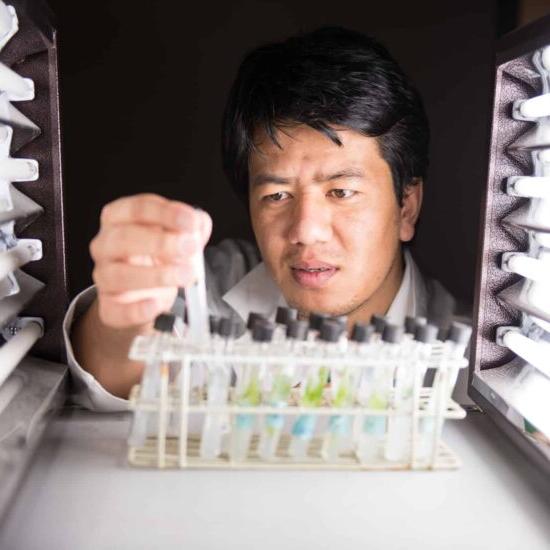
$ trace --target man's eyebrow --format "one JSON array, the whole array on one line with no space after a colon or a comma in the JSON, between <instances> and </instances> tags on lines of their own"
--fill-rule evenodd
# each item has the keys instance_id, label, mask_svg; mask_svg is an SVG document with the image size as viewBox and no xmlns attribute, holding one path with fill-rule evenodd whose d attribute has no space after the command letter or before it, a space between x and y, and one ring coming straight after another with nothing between
<instances>
[{"instance_id":1,"label":"man's eyebrow","mask_svg":"<svg viewBox=\"0 0 550 550\"><path fill-rule=\"evenodd\" d=\"M350 169L345 169L329 174L325 175L321 175L316 178L317 181L329 181L338 179L349 178L361 178L365 176L362 170L354 168L348 168Z\"/></svg>"},{"instance_id":2,"label":"man's eyebrow","mask_svg":"<svg viewBox=\"0 0 550 550\"><path fill-rule=\"evenodd\" d=\"M261 173L257 175L252 179L252 185L257 186L268 183L273 184L288 184L292 182L295 178L287 178L267 173Z\"/></svg>"},{"instance_id":3,"label":"man's eyebrow","mask_svg":"<svg viewBox=\"0 0 550 550\"><path fill-rule=\"evenodd\" d=\"M318 174L315 178L316 182L330 181L347 178L361 178L365 176L362 170L354 168L339 170L333 173L326 174ZM264 184L288 184L293 182L295 178L290 178L278 176L268 173L260 173L253 178L252 185L256 186Z\"/></svg>"}]
</instances>

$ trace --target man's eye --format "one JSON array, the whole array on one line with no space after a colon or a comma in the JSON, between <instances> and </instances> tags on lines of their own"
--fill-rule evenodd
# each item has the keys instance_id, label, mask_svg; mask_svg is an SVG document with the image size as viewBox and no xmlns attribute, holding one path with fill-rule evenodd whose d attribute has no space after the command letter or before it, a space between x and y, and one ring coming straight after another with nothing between
<instances>
[{"instance_id":1,"label":"man's eye","mask_svg":"<svg viewBox=\"0 0 550 550\"><path fill-rule=\"evenodd\" d=\"M286 192L278 192L268 195L264 196L263 199L264 200L268 202L280 202L288 197L290 195Z\"/></svg>"},{"instance_id":2,"label":"man's eye","mask_svg":"<svg viewBox=\"0 0 550 550\"><path fill-rule=\"evenodd\" d=\"M357 192L355 190L347 189L334 189L329 192L329 194L333 197L339 199L345 199L353 197Z\"/></svg>"}]
</instances>

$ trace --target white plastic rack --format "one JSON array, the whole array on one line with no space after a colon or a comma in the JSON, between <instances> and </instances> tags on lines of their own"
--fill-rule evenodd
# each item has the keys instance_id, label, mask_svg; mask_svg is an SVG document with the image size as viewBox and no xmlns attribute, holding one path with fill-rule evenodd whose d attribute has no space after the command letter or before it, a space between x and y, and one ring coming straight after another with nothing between
<instances>
[{"instance_id":1,"label":"white plastic rack","mask_svg":"<svg viewBox=\"0 0 550 550\"><path fill-rule=\"evenodd\" d=\"M213 339L199 347L184 338L165 333L157 333L135 339L129 358L146 363L142 384L134 387L130 396L130 405L134 413L134 423L129 440L128 462L135 466L155 468L410 470L454 469L460 466L459 459L440 438L445 419L463 419L466 413L450 396L459 370L469 364L462 354L451 353L447 342L436 341L427 357L421 358L413 352L413 339L399 344L399 355L385 353L373 343L359 350L349 341L335 346L328 352L319 341L299 342L293 349L285 342L275 341L254 347L254 343L241 339L226 347ZM249 381L256 381L254 399L243 399L243 392L228 382L224 396L209 399L209 389L214 392L214 377L223 373L226 381L242 376L246 370ZM330 373L330 382L321 384L321 394L315 404L304 405L304 393L310 380L321 380L320 372ZM269 397L278 375L292 373L286 400L274 403ZM300 456L292 453L297 426L304 418L313 428ZM262 438L275 423L277 427L269 457L261 452ZM210 430L208 437L219 438L217 452L204 453L207 424ZM342 379L347 389L347 400L335 385L343 386ZM331 436L339 438L339 447L331 446Z\"/></svg>"}]
</instances>

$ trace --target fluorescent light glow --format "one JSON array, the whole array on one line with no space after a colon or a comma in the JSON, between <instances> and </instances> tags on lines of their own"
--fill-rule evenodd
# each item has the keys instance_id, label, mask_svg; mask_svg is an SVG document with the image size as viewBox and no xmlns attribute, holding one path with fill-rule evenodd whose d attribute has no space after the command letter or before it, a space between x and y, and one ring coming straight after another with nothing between
<instances>
[{"instance_id":1,"label":"fluorescent light glow","mask_svg":"<svg viewBox=\"0 0 550 550\"><path fill-rule=\"evenodd\" d=\"M18 30L18 19L15 10L12 6L7 6L4 2L0 2L0 51L4 46Z\"/></svg>"},{"instance_id":2,"label":"fluorescent light glow","mask_svg":"<svg viewBox=\"0 0 550 550\"><path fill-rule=\"evenodd\" d=\"M10 101L24 101L34 99L34 82L30 79L21 76L2 63L0 63L0 89L6 93Z\"/></svg>"},{"instance_id":3,"label":"fluorescent light glow","mask_svg":"<svg viewBox=\"0 0 550 550\"><path fill-rule=\"evenodd\" d=\"M530 119L539 118L547 116L550 116L550 93L548 93L525 100L519 100L514 103L513 111L515 116L518 118L525 118Z\"/></svg>"},{"instance_id":4,"label":"fluorescent light glow","mask_svg":"<svg viewBox=\"0 0 550 550\"><path fill-rule=\"evenodd\" d=\"M548 397L550 394L550 379L531 366L526 366L516 379L510 395L510 402L513 407L533 425L539 430L550 437L550 415L548 412Z\"/></svg>"},{"instance_id":5,"label":"fluorescent light glow","mask_svg":"<svg viewBox=\"0 0 550 550\"><path fill-rule=\"evenodd\" d=\"M533 238L536 243L540 246L550 249L550 233L534 232L533 233Z\"/></svg>"},{"instance_id":6,"label":"fluorescent light glow","mask_svg":"<svg viewBox=\"0 0 550 550\"><path fill-rule=\"evenodd\" d=\"M515 176L507 178L507 186L506 190L508 195L536 198L541 198L550 199L550 177L543 177Z\"/></svg>"},{"instance_id":7,"label":"fluorescent light glow","mask_svg":"<svg viewBox=\"0 0 550 550\"><path fill-rule=\"evenodd\" d=\"M34 344L43 334L43 329L39 322L29 322L26 326L25 326L5 344L0 349L0 387Z\"/></svg>"},{"instance_id":8,"label":"fluorescent light glow","mask_svg":"<svg viewBox=\"0 0 550 550\"><path fill-rule=\"evenodd\" d=\"M0 212L7 212L13 210L13 203L10 190L10 186L9 182L4 180L0 180Z\"/></svg>"},{"instance_id":9,"label":"fluorescent light glow","mask_svg":"<svg viewBox=\"0 0 550 550\"><path fill-rule=\"evenodd\" d=\"M550 46L546 46L548 47L543 48L541 54L541 62L542 66L546 71L550 71Z\"/></svg>"},{"instance_id":10,"label":"fluorescent light glow","mask_svg":"<svg viewBox=\"0 0 550 550\"><path fill-rule=\"evenodd\" d=\"M504 271L515 273L534 281L550 281L550 254L545 254L539 259L535 258L519 253L510 252L503 254L501 266Z\"/></svg>"},{"instance_id":11,"label":"fluorescent light glow","mask_svg":"<svg viewBox=\"0 0 550 550\"><path fill-rule=\"evenodd\" d=\"M527 287L524 294L525 300L532 306L541 310L550 315L550 280L541 282L529 281L527 283Z\"/></svg>"},{"instance_id":12,"label":"fluorescent light glow","mask_svg":"<svg viewBox=\"0 0 550 550\"><path fill-rule=\"evenodd\" d=\"M538 317L534 316L531 315L530 317L534 323L535 323L539 326L545 331L550 333L550 322L548 322Z\"/></svg>"},{"instance_id":13,"label":"fluorescent light glow","mask_svg":"<svg viewBox=\"0 0 550 550\"><path fill-rule=\"evenodd\" d=\"M5 159L0 159L0 179L1 179L13 182L30 181L38 180L39 174L38 162L33 159L3 158Z\"/></svg>"},{"instance_id":14,"label":"fluorescent light glow","mask_svg":"<svg viewBox=\"0 0 550 550\"><path fill-rule=\"evenodd\" d=\"M532 340L517 330L508 330L502 336L502 343L517 355L536 368L550 378L550 363L548 359L550 356L550 343Z\"/></svg>"},{"instance_id":15,"label":"fluorescent light glow","mask_svg":"<svg viewBox=\"0 0 550 550\"><path fill-rule=\"evenodd\" d=\"M41 241L34 239L20 239L16 246L0 253L0 280L4 279L9 274L31 261L39 260L42 256L42 245Z\"/></svg>"}]
</instances>

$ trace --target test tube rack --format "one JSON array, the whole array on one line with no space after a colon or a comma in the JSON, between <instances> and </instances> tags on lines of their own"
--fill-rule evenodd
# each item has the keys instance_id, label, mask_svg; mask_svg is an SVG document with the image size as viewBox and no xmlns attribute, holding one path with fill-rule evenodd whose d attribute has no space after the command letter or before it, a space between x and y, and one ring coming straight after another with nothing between
<instances>
[{"instance_id":1,"label":"test tube rack","mask_svg":"<svg viewBox=\"0 0 550 550\"><path fill-rule=\"evenodd\" d=\"M433 347L427 365L433 377L418 374L415 362L407 366L415 370L411 407L405 412L392 405L395 388L389 387L387 404L385 408L363 406L354 396L353 403L344 408L335 406L329 384L324 388L321 404L316 407L300 406L300 387L293 388L285 405L275 407L264 404L253 406L239 404L234 388L229 389L227 403L222 406L209 406L206 393L209 373L208 365L216 364L230 370L246 365L267 372L286 364L300 365L304 380L309 369L321 366L328 368L344 366L359 375L369 369L387 368L373 358L356 357L343 353L320 358L316 351L317 342L304 342L298 351L286 352L273 342L264 354L246 353L246 346L236 342L232 349L224 353L216 352L207 344L199 348L174 335L157 333L136 338L130 351L130 358L158 369L159 381L154 397L143 398L140 384L134 387L130 396L130 407L134 412L134 422L140 414L147 418L149 429L141 445L129 444L128 461L132 466L156 468L247 469L425 470L452 469L460 467L460 460L440 438L445 419L463 419L467 413L450 397L453 383L451 371L467 367L468 361L464 358L450 358L445 356L443 343L438 341ZM315 415L318 421L316 433L310 440L306 455L297 459L288 453L291 436L287 430L280 437L273 457L269 460L262 459L257 452L260 432L267 415L282 415L287 426L301 415ZM225 443L231 438L234 421L240 414L254 418L254 430L247 453L242 460L232 460L226 443L219 455L211 459L201 458L201 427L208 415L218 415L226 420ZM334 416L351 417L348 448L335 459L327 460L322 451L323 434L322 427ZM405 418L410 430L406 436L406 455L399 460L389 460L384 456L389 433L395 418ZM375 443L379 447L365 459L357 451L365 417L384 418L385 431ZM425 385L426 378L432 378L431 385ZM394 370L389 379L395 381Z\"/></svg>"}]
</instances>

